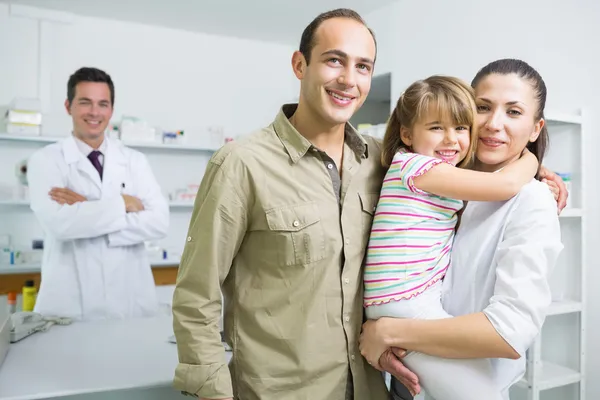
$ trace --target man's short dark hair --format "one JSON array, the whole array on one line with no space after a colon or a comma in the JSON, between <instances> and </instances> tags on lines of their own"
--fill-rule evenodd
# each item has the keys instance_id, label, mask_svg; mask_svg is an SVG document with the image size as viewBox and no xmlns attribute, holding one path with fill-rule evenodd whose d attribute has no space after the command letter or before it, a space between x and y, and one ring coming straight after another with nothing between
<instances>
[{"instance_id":1,"label":"man's short dark hair","mask_svg":"<svg viewBox=\"0 0 600 400\"><path fill-rule=\"evenodd\" d=\"M326 12L325 12L317 16L303 31L301 38L299 50L305 57L307 64L309 64L312 50L315 46L315 33L321 24L325 21L334 18L348 18L356 21L364 25L372 35L376 47L377 49L377 45L374 33L367 25L361 16L354 10L344 8L340 8Z\"/></svg>"},{"instance_id":2,"label":"man's short dark hair","mask_svg":"<svg viewBox=\"0 0 600 400\"><path fill-rule=\"evenodd\" d=\"M105 83L109 86L111 105L114 107L115 96L114 91L114 84L109 74L99 69L91 67L82 67L72 74L68 80L67 89L67 98L70 105L75 97L75 92L77 84L81 82L96 82Z\"/></svg>"}]
</instances>

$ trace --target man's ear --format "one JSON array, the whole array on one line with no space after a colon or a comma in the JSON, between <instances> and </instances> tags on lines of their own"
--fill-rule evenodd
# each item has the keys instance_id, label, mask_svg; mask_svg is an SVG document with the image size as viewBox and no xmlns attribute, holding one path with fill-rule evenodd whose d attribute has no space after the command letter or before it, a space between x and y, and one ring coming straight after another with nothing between
<instances>
[{"instance_id":1,"label":"man's ear","mask_svg":"<svg viewBox=\"0 0 600 400\"><path fill-rule=\"evenodd\" d=\"M410 130L404 126L401 126L400 131L400 137L402 141L406 146L410 147L412 144L412 135Z\"/></svg>"},{"instance_id":2,"label":"man's ear","mask_svg":"<svg viewBox=\"0 0 600 400\"><path fill-rule=\"evenodd\" d=\"M294 73L299 80L303 79L305 75L306 71L307 63L304 54L299 51L295 51L293 54L291 62L292 62L292 66Z\"/></svg>"},{"instance_id":3,"label":"man's ear","mask_svg":"<svg viewBox=\"0 0 600 400\"><path fill-rule=\"evenodd\" d=\"M66 110L69 115L71 115L70 107L70 103L68 99L66 99L64 105Z\"/></svg>"}]
</instances>

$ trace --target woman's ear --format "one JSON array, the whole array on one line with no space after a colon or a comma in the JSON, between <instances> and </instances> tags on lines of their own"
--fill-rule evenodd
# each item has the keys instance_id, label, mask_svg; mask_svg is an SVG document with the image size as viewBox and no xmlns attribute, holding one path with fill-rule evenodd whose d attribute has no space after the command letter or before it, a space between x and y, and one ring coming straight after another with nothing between
<instances>
[{"instance_id":1,"label":"woman's ear","mask_svg":"<svg viewBox=\"0 0 600 400\"><path fill-rule=\"evenodd\" d=\"M529 141L531 142L535 142L538 138L542 130L542 129L545 125L545 121L542 117L534 126L534 129L530 136Z\"/></svg>"},{"instance_id":2,"label":"woman's ear","mask_svg":"<svg viewBox=\"0 0 600 400\"><path fill-rule=\"evenodd\" d=\"M401 140L406 146L410 147L412 144L412 135L410 130L404 126L401 126L400 131L400 136Z\"/></svg>"}]
</instances>

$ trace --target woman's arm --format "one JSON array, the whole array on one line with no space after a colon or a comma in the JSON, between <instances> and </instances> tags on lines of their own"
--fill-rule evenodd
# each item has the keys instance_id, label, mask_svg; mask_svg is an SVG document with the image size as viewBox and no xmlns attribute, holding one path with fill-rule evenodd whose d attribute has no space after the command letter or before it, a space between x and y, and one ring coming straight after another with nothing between
<instances>
[{"instance_id":1,"label":"woman's arm","mask_svg":"<svg viewBox=\"0 0 600 400\"><path fill-rule=\"evenodd\" d=\"M524 188L506 226L503 240L496 249L496 281L493 295L488 305L482 312L439 320L418 320L382 319L365 323L361 337L361 351L367 360L377 367L379 358L388 347L395 347L418 351L435 356L451 358L521 358L539 332L544 321L546 311L551 302L551 295L548 278L563 247L560 238L560 225L555 211L556 203L542 183L535 183Z\"/></svg>"},{"instance_id":2,"label":"woman's arm","mask_svg":"<svg viewBox=\"0 0 600 400\"><path fill-rule=\"evenodd\" d=\"M391 347L396 347L428 354L445 358L505 358L516 359L520 358L519 353L500 336L483 312L452 318L432 320L385 318L368 321L363 325L363 334L366 340L361 349L365 350L368 354L372 352L369 342L373 342L373 350L377 346L377 350L382 352ZM375 354L372 359L380 359ZM369 357L367 361L373 361Z\"/></svg>"},{"instance_id":3,"label":"woman's arm","mask_svg":"<svg viewBox=\"0 0 600 400\"><path fill-rule=\"evenodd\" d=\"M440 196L454 199L472 201L501 201L510 199L518 193L524 185L535 177L539 166L537 158L527 150L521 158L505 167L500 172L490 173L458 168L446 163L441 163L432 168L424 174L414 177L414 186L418 189Z\"/></svg>"}]
</instances>

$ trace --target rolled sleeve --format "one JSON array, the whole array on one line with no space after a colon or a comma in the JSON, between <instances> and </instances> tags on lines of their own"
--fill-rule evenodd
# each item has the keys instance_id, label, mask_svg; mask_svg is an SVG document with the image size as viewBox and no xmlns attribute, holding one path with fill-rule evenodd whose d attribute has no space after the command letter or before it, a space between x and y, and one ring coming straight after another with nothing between
<instances>
[{"instance_id":1,"label":"rolled sleeve","mask_svg":"<svg viewBox=\"0 0 600 400\"><path fill-rule=\"evenodd\" d=\"M549 277L563 248L561 241L559 220L556 214L556 205L551 198L531 202L526 196L514 210L507 225L503 240L498 247L496 258L497 266L494 294L484 312L496 330L522 357L540 331L546 316L547 310L551 303L551 290L549 284Z\"/></svg>"},{"instance_id":2,"label":"rolled sleeve","mask_svg":"<svg viewBox=\"0 0 600 400\"><path fill-rule=\"evenodd\" d=\"M219 329L222 307L221 286L228 275L234 258L244 237L247 226L247 197L244 190L246 178L241 166L225 166L217 154L217 163L213 159L208 165L198 193L193 212L187 240L179 269L173 301L173 321L180 362L175 371L174 386L181 391L207 398L226 398L233 397L232 384Z\"/></svg>"}]
</instances>

